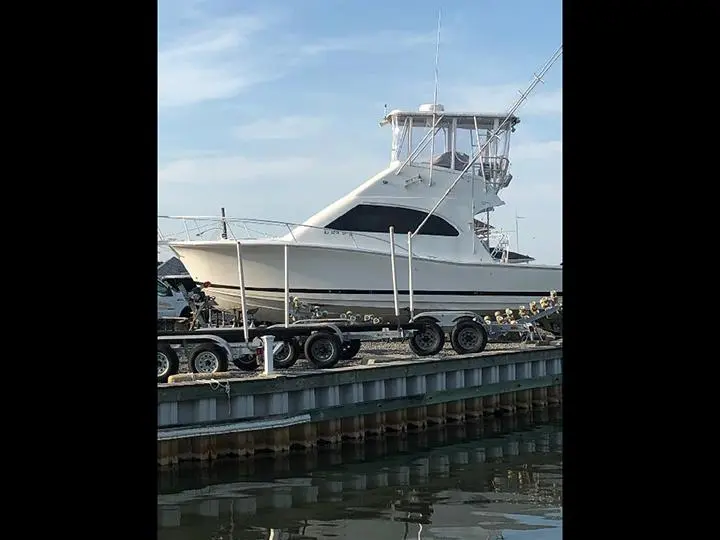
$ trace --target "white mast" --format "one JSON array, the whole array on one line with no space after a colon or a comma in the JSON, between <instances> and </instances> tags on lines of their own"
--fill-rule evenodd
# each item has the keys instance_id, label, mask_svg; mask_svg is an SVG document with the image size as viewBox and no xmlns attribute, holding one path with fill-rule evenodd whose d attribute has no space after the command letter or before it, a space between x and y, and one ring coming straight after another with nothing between
<instances>
[{"instance_id":1,"label":"white mast","mask_svg":"<svg viewBox=\"0 0 720 540\"><path fill-rule=\"evenodd\" d=\"M440 39L441 19L441 12L439 9L438 17L435 64L434 77L434 91L432 115L432 128L431 126L432 134L430 156L430 170L429 174L428 185L432 187L433 164L432 162L434 154L435 132L436 113L438 89L438 74L439 52Z\"/></svg>"}]
</instances>

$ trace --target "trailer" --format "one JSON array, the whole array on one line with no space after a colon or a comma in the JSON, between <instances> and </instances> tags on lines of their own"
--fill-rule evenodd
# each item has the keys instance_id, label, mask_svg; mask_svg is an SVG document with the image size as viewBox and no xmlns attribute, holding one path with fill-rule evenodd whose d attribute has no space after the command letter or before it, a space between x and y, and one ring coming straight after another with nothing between
<instances>
[{"instance_id":1,"label":"trailer","mask_svg":"<svg viewBox=\"0 0 720 540\"><path fill-rule=\"evenodd\" d=\"M188 332L164 331L158 333L158 382L166 382L170 376L179 373L179 358L178 351L182 350L188 361L190 371L197 373L227 372L230 362L242 371L256 371L263 362L266 375L272 373L274 369L286 369L292 367L302 355L319 370L335 367L340 361L354 359L364 342L408 341L409 350L419 357L435 356L443 349L448 339L453 350L458 354L476 354L484 351L488 343L498 343L519 340L506 338L513 333L523 342L540 342L545 341L537 322L561 311L562 306L554 306L542 312L512 324L487 323L475 313L468 311L431 311L419 313L409 323L357 323L344 318L322 319L306 319L295 321L286 326L282 324L267 326L247 326L228 328L202 328Z\"/></svg>"},{"instance_id":2,"label":"trailer","mask_svg":"<svg viewBox=\"0 0 720 540\"><path fill-rule=\"evenodd\" d=\"M319 369L333 368L339 361L354 359L364 342L380 342L407 341L411 352L421 357L434 355L444 348L448 335L453 349L459 354L480 353L489 341L486 325L471 312L440 311L419 313L412 321L403 324L383 322L377 323L358 322L343 318L318 318L297 320L288 325L254 326L248 325L246 339L244 326L230 327L183 329L188 321L174 318L167 323L181 323L181 327L169 325L158 329L158 382L166 382L169 377L179 372L179 351L183 353L188 362L190 371L198 373L226 372L231 362L240 370L250 371L257 370L264 355L264 338L272 338L272 365L275 370L292 367L302 356Z\"/></svg>"}]
</instances>

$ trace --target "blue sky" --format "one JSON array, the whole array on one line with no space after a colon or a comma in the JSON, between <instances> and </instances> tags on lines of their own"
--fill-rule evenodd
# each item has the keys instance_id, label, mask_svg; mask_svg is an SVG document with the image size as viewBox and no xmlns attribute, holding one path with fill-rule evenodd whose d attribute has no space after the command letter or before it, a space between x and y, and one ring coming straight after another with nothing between
<instances>
[{"instance_id":1,"label":"blue sky","mask_svg":"<svg viewBox=\"0 0 720 540\"><path fill-rule=\"evenodd\" d=\"M161 215L218 215L221 206L232 216L301 222L387 166L390 152L390 129L377 127L384 108L414 109L433 100L435 47L438 9L441 13L438 101L448 110L504 111L510 108L533 75L562 42L562 3L558 0L259 0L158 0L158 210ZM521 119L511 149L513 182L500 196L507 203L492 214L493 225L514 230L516 213L525 218L519 221L519 247L543 263L556 264L562 261L562 58L517 113Z\"/></svg>"}]
</instances>

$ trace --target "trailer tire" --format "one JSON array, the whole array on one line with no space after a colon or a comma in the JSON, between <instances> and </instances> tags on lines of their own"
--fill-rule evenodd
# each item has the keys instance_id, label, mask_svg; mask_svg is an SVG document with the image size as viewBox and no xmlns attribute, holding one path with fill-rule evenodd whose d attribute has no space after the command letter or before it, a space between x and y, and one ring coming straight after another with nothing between
<instances>
[{"instance_id":1,"label":"trailer tire","mask_svg":"<svg viewBox=\"0 0 720 540\"><path fill-rule=\"evenodd\" d=\"M482 352L485 348L487 344L488 336L484 327L479 323L470 319L465 319L457 322L451 331L450 336L451 345L457 354L476 354Z\"/></svg>"},{"instance_id":2,"label":"trailer tire","mask_svg":"<svg viewBox=\"0 0 720 540\"><path fill-rule=\"evenodd\" d=\"M157 383L166 383L169 377L178 373L179 371L179 360L175 351L168 344L159 343L157 347L157 358L158 362Z\"/></svg>"},{"instance_id":3,"label":"trailer tire","mask_svg":"<svg viewBox=\"0 0 720 540\"><path fill-rule=\"evenodd\" d=\"M362 344L361 340L357 339L353 339L342 343L341 347L340 360L349 360L355 357L358 353L360 349Z\"/></svg>"},{"instance_id":4,"label":"trailer tire","mask_svg":"<svg viewBox=\"0 0 720 540\"><path fill-rule=\"evenodd\" d=\"M412 352L419 356L430 356L435 355L443 349L445 342L445 332L436 322L427 320L422 320L423 328L415 332L411 337L409 341L409 346Z\"/></svg>"},{"instance_id":5,"label":"trailer tire","mask_svg":"<svg viewBox=\"0 0 720 540\"><path fill-rule=\"evenodd\" d=\"M305 357L316 366L321 369L331 368L337 364L340 359L342 344L340 339L335 333L321 332L317 332L310 335L305 342L304 347Z\"/></svg>"},{"instance_id":6,"label":"trailer tire","mask_svg":"<svg viewBox=\"0 0 720 540\"><path fill-rule=\"evenodd\" d=\"M277 369L283 369L291 367L297 362L300 350L297 341L292 338L286 340L282 340L283 347L273 356L273 367Z\"/></svg>"},{"instance_id":7,"label":"trailer tire","mask_svg":"<svg viewBox=\"0 0 720 540\"><path fill-rule=\"evenodd\" d=\"M259 365L258 360L256 355L241 355L237 358L233 358L232 361L235 366L239 369L243 371L254 371L258 369Z\"/></svg>"},{"instance_id":8,"label":"trailer tire","mask_svg":"<svg viewBox=\"0 0 720 540\"><path fill-rule=\"evenodd\" d=\"M196 346L191 355L189 364L192 372L197 373L207 373L226 372L228 368L228 359L227 352L219 346L212 343L204 343Z\"/></svg>"}]
</instances>

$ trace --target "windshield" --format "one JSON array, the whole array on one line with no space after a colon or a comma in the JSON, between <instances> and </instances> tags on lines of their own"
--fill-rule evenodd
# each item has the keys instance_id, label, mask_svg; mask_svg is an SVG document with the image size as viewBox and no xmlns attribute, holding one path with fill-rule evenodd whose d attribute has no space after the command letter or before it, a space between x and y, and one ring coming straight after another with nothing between
<instances>
[{"instance_id":1,"label":"windshield","mask_svg":"<svg viewBox=\"0 0 720 540\"><path fill-rule=\"evenodd\" d=\"M167 295L169 295L170 287L164 283L164 282L159 279L157 281L157 294L162 296Z\"/></svg>"}]
</instances>

